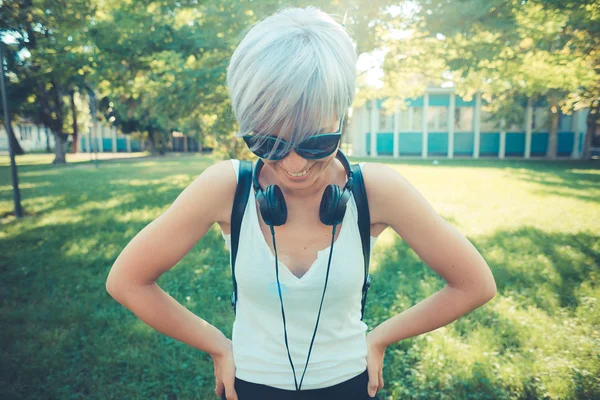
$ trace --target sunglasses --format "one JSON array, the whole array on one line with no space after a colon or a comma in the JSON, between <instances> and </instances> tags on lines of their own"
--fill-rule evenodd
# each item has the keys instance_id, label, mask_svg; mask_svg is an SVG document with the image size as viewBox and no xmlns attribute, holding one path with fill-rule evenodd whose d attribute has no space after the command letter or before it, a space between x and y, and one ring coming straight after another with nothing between
<instances>
[{"instance_id":1,"label":"sunglasses","mask_svg":"<svg viewBox=\"0 0 600 400\"><path fill-rule=\"evenodd\" d=\"M284 158L294 149L299 156L308 159L319 159L324 158L332 154L337 148L341 138L344 115L342 115L338 131L333 133L327 133L314 135L307 138L298 144L296 144L292 141L290 142L291 146L287 152L282 151L289 142L281 138L276 148L277 137L272 136L262 137L254 135L247 135L241 136L251 151L258 157L273 160L280 160Z\"/></svg>"}]
</instances>

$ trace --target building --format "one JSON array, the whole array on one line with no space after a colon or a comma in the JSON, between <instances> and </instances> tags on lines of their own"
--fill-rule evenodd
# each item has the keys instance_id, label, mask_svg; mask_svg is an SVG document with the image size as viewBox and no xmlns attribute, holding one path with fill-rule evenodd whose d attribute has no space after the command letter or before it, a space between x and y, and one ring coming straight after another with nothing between
<instances>
[{"instance_id":1,"label":"building","mask_svg":"<svg viewBox=\"0 0 600 400\"><path fill-rule=\"evenodd\" d=\"M79 134L78 137L79 144L78 148L79 152L135 152L144 150L144 144L141 140L133 139L128 135L119 134L116 127L107 125L97 124L97 134L93 135L89 132ZM18 123L13 123L13 128L18 141L25 152L44 152L48 149L53 152L55 142L53 133L42 125L38 125L26 120L22 120ZM8 153L9 149L8 136L4 127L0 127L0 153ZM69 151L73 136L69 136L67 146L67 150Z\"/></svg>"},{"instance_id":2,"label":"building","mask_svg":"<svg viewBox=\"0 0 600 400\"><path fill-rule=\"evenodd\" d=\"M455 94L453 88L428 88L423 96L408 100L408 109L389 114L382 107L382 99L371 100L361 107L353 110L353 118L350 129L352 156L377 156L435 158L503 158L507 157L528 158L545 156L548 143L548 129L546 125L548 109L543 103L534 104L530 101L524 109L524 126L510 126L503 129L496 123L489 121L490 114L483 112L481 94L476 94L469 102ZM569 115L559 115L558 145L557 157L581 159L588 109Z\"/></svg>"},{"instance_id":3,"label":"building","mask_svg":"<svg viewBox=\"0 0 600 400\"><path fill-rule=\"evenodd\" d=\"M43 126L36 125L28 121L22 121L20 124L13 123L13 129L19 143L25 152L38 151L42 151L54 148L54 137L50 131ZM9 142L7 133L3 124L0 128L0 153L9 153Z\"/></svg>"}]
</instances>

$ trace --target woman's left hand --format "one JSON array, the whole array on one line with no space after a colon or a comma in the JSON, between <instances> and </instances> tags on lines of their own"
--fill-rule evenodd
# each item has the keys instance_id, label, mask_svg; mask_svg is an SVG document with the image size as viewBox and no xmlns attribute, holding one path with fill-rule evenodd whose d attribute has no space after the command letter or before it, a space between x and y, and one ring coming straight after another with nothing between
<instances>
[{"instance_id":1,"label":"woman's left hand","mask_svg":"<svg viewBox=\"0 0 600 400\"><path fill-rule=\"evenodd\" d=\"M377 342L374 335L371 332L366 336L368 353L367 356L367 367L369 379L368 384L368 393L370 397L375 397L378 391L384 387L384 383L382 371L385 352L387 346Z\"/></svg>"}]
</instances>

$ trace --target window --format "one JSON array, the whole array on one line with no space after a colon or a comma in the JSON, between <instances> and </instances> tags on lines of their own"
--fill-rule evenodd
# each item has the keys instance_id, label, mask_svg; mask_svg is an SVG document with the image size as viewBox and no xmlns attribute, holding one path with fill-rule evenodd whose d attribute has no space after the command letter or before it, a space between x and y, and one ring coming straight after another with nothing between
<instances>
[{"instance_id":1,"label":"window","mask_svg":"<svg viewBox=\"0 0 600 400\"><path fill-rule=\"evenodd\" d=\"M413 120L412 131L421 132L422 130L423 112L423 108L421 107L414 107L413 110Z\"/></svg>"},{"instance_id":2,"label":"window","mask_svg":"<svg viewBox=\"0 0 600 400\"><path fill-rule=\"evenodd\" d=\"M393 114L386 114L386 110L384 109L380 109L379 112L379 131L393 131Z\"/></svg>"},{"instance_id":3,"label":"window","mask_svg":"<svg viewBox=\"0 0 600 400\"><path fill-rule=\"evenodd\" d=\"M442 106L432 106L428 108L428 131L431 132L447 131L448 125L448 107Z\"/></svg>"},{"instance_id":4,"label":"window","mask_svg":"<svg viewBox=\"0 0 600 400\"><path fill-rule=\"evenodd\" d=\"M480 131L483 132L498 132L501 130L500 121L492 119L492 114L486 111L481 110L481 114Z\"/></svg>"},{"instance_id":5,"label":"window","mask_svg":"<svg viewBox=\"0 0 600 400\"><path fill-rule=\"evenodd\" d=\"M532 114L532 130L537 131L544 131L549 129L548 112L548 107L534 107Z\"/></svg>"},{"instance_id":6,"label":"window","mask_svg":"<svg viewBox=\"0 0 600 400\"><path fill-rule=\"evenodd\" d=\"M399 130L402 131L411 131L410 120L409 114L410 115L409 109L405 109L407 110L400 110L399 113L399 120L400 118L399 125Z\"/></svg>"},{"instance_id":7,"label":"window","mask_svg":"<svg viewBox=\"0 0 600 400\"><path fill-rule=\"evenodd\" d=\"M474 110L473 107L456 107L455 112L455 132L473 132L473 114Z\"/></svg>"},{"instance_id":8,"label":"window","mask_svg":"<svg viewBox=\"0 0 600 400\"><path fill-rule=\"evenodd\" d=\"M19 129L20 137L21 140L28 140L32 139L32 127L27 125L19 125Z\"/></svg>"},{"instance_id":9,"label":"window","mask_svg":"<svg viewBox=\"0 0 600 400\"><path fill-rule=\"evenodd\" d=\"M572 131L573 115L566 115L562 113L559 113L559 131L565 132L570 131Z\"/></svg>"}]
</instances>

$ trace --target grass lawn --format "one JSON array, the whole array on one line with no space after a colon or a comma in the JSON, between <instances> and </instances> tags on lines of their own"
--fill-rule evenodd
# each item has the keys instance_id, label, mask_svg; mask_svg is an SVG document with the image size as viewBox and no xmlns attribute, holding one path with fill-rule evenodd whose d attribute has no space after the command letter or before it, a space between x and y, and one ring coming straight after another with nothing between
<instances>
[{"instance_id":1,"label":"grass lawn","mask_svg":"<svg viewBox=\"0 0 600 400\"><path fill-rule=\"evenodd\" d=\"M423 160L398 161L381 159L403 174L429 200L437 211L469 238L489 264L497 281L498 295L486 305L437 330L388 347L384 370L385 387L380 393L380 399L599 399L600 395L600 173L598 162L567 162L472 160L441 160L439 166ZM86 155L65 166L50 166L52 155L18 156L21 195L26 218L15 220L8 157L0 157L0 313L2 356L0 363L0 399L215 399L212 363L208 355L153 330L110 297L105 288L106 277L116 257L133 236L169 206L180 192L214 160L202 155L133 158L126 160L100 160L98 170ZM175 299L231 337L233 314L230 307L231 282L228 265L229 256L216 225L177 266L161 277L157 284ZM389 228L377 241L371 268L375 279L367 303L365 321L371 328L438 291L445 283Z\"/></svg>"}]
</instances>

